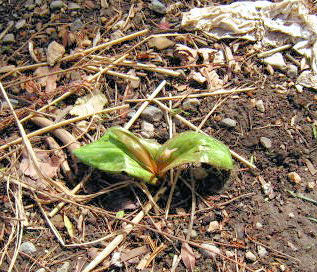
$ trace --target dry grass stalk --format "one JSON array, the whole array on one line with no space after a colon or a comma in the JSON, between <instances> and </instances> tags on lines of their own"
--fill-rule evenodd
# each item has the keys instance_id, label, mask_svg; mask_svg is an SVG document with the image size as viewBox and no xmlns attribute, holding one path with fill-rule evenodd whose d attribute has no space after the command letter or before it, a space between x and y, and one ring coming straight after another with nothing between
<instances>
[{"instance_id":1,"label":"dry grass stalk","mask_svg":"<svg viewBox=\"0 0 317 272\"><path fill-rule=\"evenodd\" d=\"M152 202L148 202L145 206L143 210L138 213L133 219L131 222L133 224L129 224L124 227L121 234L114 238L111 243L109 243L107 247L100 252L95 259L91 262L84 268L83 272L87 272L91 271L107 257L123 240L126 235L130 233L133 229L134 224L138 224L143 218L145 214L149 212L152 208ZM154 202L157 202L161 195L166 191L166 187L162 187L156 194L153 198Z\"/></svg>"},{"instance_id":2,"label":"dry grass stalk","mask_svg":"<svg viewBox=\"0 0 317 272\"><path fill-rule=\"evenodd\" d=\"M150 101L146 101L140 106L138 110L129 121L129 122L125 124L124 128L128 130L137 119L144 110L149 104L152 99L154 99L157 94L161 91L166 84L166 80L163 80L160 84L149 97L149 99Z\"/></svg>"},{"instance_id":3,"label":"dry grass stalk","mask_svg":"<svg viewBox=\"0 0 317 272\"><path fill-rule=\"evenodd\" d=\"M183 117L177 114L175 114L174 117L176 118L192 129L200 132L206 135L209 135L204 132L200 130L197 129L199 128L187 120ZM235 152L231 150L230 151L230 152L234 158L235 157L238 160L243 163L247 166L253 169L256 169L256 166L251 163ZM157 104L159 106L166 111L170 111L170 109L165 105L159 101L158 101L155 99L152 101Z\"/></svg>"},{"instance_id":4,"label":"dry grass stalk","mask_svg":"<svg viewBox=\"0 0 317 272\"><path fill-rule=\"evenodd\" d=\"M92 116L95 115L108 113L114 111L120 110L128 108L128 105L121 105L123 106L119 106L102 110L102 111L96 113L88 114L84 116L77 117L63 121L60 122L38 130L28 134L27 137L28 138L41 135L64 126L70 124L77 122ZM22 142L22 138L18 138L18 139L12 141L0 147L0 150L4 150L11 146L15 144L18 144Z\"/></svg>"},{"instance_id":5,"label":"dry grass stalk","mask_svg":"<svg viewBox=\"0 0 317 272\"><path fill-rule=\"evenodd\" d=\"M158 101L175 100L187 98L197 98L214 96L223 95L233 94L255 90L254 86L249 88L238 89L226 90L216 90L212 92L207 92L198 94L186 95L187 96L181 95L177 96L165 97L159 97L154 100ZM128 103L135 103L149 101L150 99L148 98L146 99L129 99L124 102Z\"/></svg>"}]
</instances>

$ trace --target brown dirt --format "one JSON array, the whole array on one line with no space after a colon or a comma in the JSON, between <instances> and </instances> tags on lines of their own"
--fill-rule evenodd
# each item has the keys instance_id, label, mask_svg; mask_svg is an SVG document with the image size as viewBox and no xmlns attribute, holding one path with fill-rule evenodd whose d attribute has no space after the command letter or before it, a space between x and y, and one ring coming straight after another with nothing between
<instances>
[{"instance_id":1,"label":"brown dirt","mask_svg":"<svg viewBox=\"0 0 317 272\"><path fill-rule=\"evenodd\" d=\"M289 190L317 200L316 174L312 175L307 166L307 159L317 169L317 139L313 137L312 125L317 116L315 91L307 89L300 93L295 89L294 80L278 70L270 76L256 57L243 58L254 45L247 43L237 53L241 62L242 71L231 76L229 87L256 86L254 91L237 95L229 99L217 109L204 126L204 131L227 144L231 149L248 159L253 158L257 169L252 171L237 161L228 181L222 186L228 175L207 167L209 175L205 180L196 182L196 191L201 194L210 207L208 207L197 197L197 208L193 228L197 234L191 240L197 243L210 242L217 246L223 254L212 258L203 254L198 248L193 247L196 260L196 271L246 271L224 256L226 251L233 253L232 259L247 266L247 271L284 271L317 272L317 224L308 218L317 218L316 207L313 203L291 196ZM130 186L96 198L85 205L68 204L52 221L66 243L82 243L103 237L122 228L127 223L113 217L117 211L124 209L127 220L131 220L147 198L138 187ZM29 222L23 233L22 242L31 241L38 250L32 255L20 253L16 261L14 271L36 271L42 267L52 272L68 261L70 265L69 271L78 271L93 259L95 252L104 248L110 240L103 241L84 247L64 247L60 245L33 198L31 190L23 189L23 206L34 205L26 208L26 216ZM150 252L150 239L155 242L155 247L163 243L167 246L144 271L170 271L174 254L180 254L181 242L166 237L148 228L159 227L166 233L182 238L190 220L191 204L191 191L180 181L176 187L169 218L164 220L164 211L168 196L168 191L159 201L160 210L153 211L141 221L142 227L138 227L128 236L116 251L126 252L145 244ZM30 38L35 29L47 28L46 24L72 23L78 17L84 24L82 32L89 36L99 27L104 31L100 16L111 18L120 10L124 13L128 12L130 4L123 1L109 1L111 6L100 13L99 0L92 8L90 1L76 1L86 7L75 15L68 12L54 12L56 17L31 15L27 30L20 31L12 30L16 37L16 44L0 48L1 64L21 66L33 63L24 44ZM4 249L16 222L14 210L10 201L14 202L13 193L7 191L7 183L3 177L0 189L0 248ZM169 81L164 94L179 95L174 87L178 84L196 85L192 82L147 72L142 79L140 88L133 98L142 98L154 89L163 78ZM96 192L119 181L131 179L123 175L111 175L94 170L82 194ZM32 13L24 8L20 1L11 1L0 7L0 24L2 32L9 21ZM153 32L163 32L156 27L163 17L145 8L142 16L135 16L131 33L146 27ZM201 105L198 110L184 112L183 116L197 126L215 104L219 98L200 98ZM123 80L107 75L104 83L114 103L115 87L119 93L118 100L122 99L126 84ZM31 96L24 91L14 92L21 87L7 87L8 93L29 100L36 109L48 102L46 98L36 94ZM109 256L102 264L105 268L97 271L137 271L136 267L142 256L123 263L123 267L109 266ZM111 113L110 119L95 123L97 128L90 136L114 125L123 125L128 119ZM1 160L0 167L14 174L18 167L14 162L21 153L17 150ZM4 143L17 137L19 131L12 121L0 134L0 141ZM166 122L155 123L155 138L161 143L169 138ZM158 51L167 66L179 66L179 60L171 56L172 50ZM13 239L8 248L0 271L7 271L15 249ZM70 238L63 222L63 215L67 215L75 227L75 238ZM137 41L116 45L110 53L114 55L125 51ZM236 120L238 125L229 129L222 126L219 121L225 117ZM53 38L45 34L36 41L39 47L45 48ZM271 199L264 193L261 180L271 184L274 193ZM76 179L77 183L90 169L80 163ZM259 112L251 102L262 99L266 108L264 113ZM266 150L260 143L260 137L268 137L272 142L272 147ZM207 231L211 221L218 221L222 228L211 233ZM302 178L298 184L291 182L287 175L294 171ZM78 94L61 103L60 109L73 104ZM256 255L256 262L246 261L245 254L249 250ZM33 143L36 147L47 148L42 137ZM258 246L262 246L268 251L264 257L258 257ZM4 78L2 84L7 84L20 77L16 75ZM139 119L130 130L140 133L141 124ZM180 17L168 19L175 28L176 33ZM190 167L183 171L182 177L190 182ZM70 77L64 76L58 87L66 87ZM184 124L176 122L178 132L188 129ZM27 133L38 128L29 122L26 126ZM34 75L32 70L20 73L21 78ZM176 271L186 271L184 264L180 262ZM43 207L48 213L55 204L48 204ZM11 117L8 111L0 113L2 118ZM224 74L229 72L226 66L217 71ZM194 5L188 1L188 6L180 10L186 10ZM157 187L150 186L151 193L157 191ZM10 184L10 190L17 190L16 185ZM144 45L139 53L144 53L147 49ZM71 188L70 181L61 176ZM103 32L104 37L109 37L109 33ZM232 45L233 41L226 41L227 45ZM136 109L140 105L130 104ZM201 90L207 87L199 84ZM73 171L77 166L72 162ZM64 64L64 69L72 64ZM190 67L184 71L189 74ZM122 72L129 71L123 67ZM70 125L67 130L73 131ZM54 38L59 39L56 32Z\"/></svg>"}]
</instances>

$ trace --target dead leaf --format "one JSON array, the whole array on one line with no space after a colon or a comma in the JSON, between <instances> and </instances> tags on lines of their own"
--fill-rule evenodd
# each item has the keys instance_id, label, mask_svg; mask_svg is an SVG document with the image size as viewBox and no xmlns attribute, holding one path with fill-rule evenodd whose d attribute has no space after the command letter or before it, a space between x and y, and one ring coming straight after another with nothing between
<instances>
[{"instance_id":1,"label":"dead leaf","mask_svg":"<svg viewBox=\"0 0 317 272\"><path fill-rule=\"evenodd\" d=\"M174 53L174 55L179 57L181 59L182 65L196 64L196 62L198 59L198 54L197 50L191 48L187 46L181 44L177 44Z\"/></svg>"},{"instance_id":2,"label":"dead leaf","mask_svg":"<svg viewBox=\"0 0 317 272\"><path fill-rule=\"evenodd\" d=\"M50 43L47 49L47 61L51 67L52 66L56 63L56 62L62 58L65 52L65 50L64 46L60 44L55 41L54 41Z\"/></svg>"},{"instance_id":3,"label":"dead leaf","mask_svg":"<svg viewBox=\"0 0 317 272\"><path fill-rule=\"evenodd\" d=\"M93 94L89 94L83 97L78 98L75 103L75 105L71 111L70 110L70 114L78 116L84 116L88 114L92 114L101 111L103 108L108 102L108 101L105 95L99 92L97 92Z\"/></svg>"},{"instance_id":4,"label":"dead leaf","mask_svg":"<svg viewBox=\"0 0 317 272\"><path fill-rule=\"evenodd\" d=\"M35 70L34 75L37 76L48 75L37 79L38 83L43 87L45 87L45 93L48 94L53 93L55 90L57 86L58 74L50 74L56 72L57 72L60 70L59 66L54 66L56 67L51 68L47 66L42 66L44 67L40 67Z\"/></svg>"},{"instance_id":5,"label":"dead leaf","mask_svg":"<svg viewBox=\"0 0 317 272\"><path fill-rule=\"evenodd\" d=\"M34 51L34 46L32 41L29 41L28 47L29 51L30 54L32 58L36 63L40 62Z\"/></svg>"},{"instance_id":6,"label":"dead leaf","mask_svg":"<svg viewBox=\"0 0 317 272\"><path fill-rule=\"evenodd\" d=\"M208 88L211 89L219 88L223 87L224 83L223 80L220 79L218 75L214 69L215 68L209 67L204 67L200 69L201 74L207 79L208 84Z\"/></svg>"},{"instance_id":7,"label":"dead leaf","mask_svg":"<svg viewBox=\"0 0 317 272\"><path fill-rule=\"evenodd\" d=\"M184 264L188 270L189 272L193 272L194 270L196 259L192 249L187 242L182 244L181 253L181 258Z\"/></svg>"},{"instance_id":8,"label":"dead leaf","mask_svg":"<svg viewBox=\"0 0 317 272\"><path fill-rule=\"evenodd\" d=\"M44 173L47 177L52 178L56 176L59 172L62 161L61 159L55 156L50 156L49 152L42 151L39 149L34 149L38 162L40 168ZM26 152L25 153L24 151L22 160L20 164L19 169L23 174L33 179L40 182L41 178L38 174L32 162Z\"/></svg>"}]
</instances>

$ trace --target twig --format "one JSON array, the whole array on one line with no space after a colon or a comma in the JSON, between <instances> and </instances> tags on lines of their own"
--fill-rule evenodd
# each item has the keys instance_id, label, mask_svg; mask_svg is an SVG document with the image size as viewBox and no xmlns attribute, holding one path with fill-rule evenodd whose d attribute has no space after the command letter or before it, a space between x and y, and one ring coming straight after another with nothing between
<instances>
[{"instance_id":1,"label":"twig","mask_svg":"<svg viewBox=\"0 0 317 272\"><path fill-rule=\"evenodd\" d=\"M230 151L231 155L249 167L253 169L256 169L256 166L251 163L245 159L235 152L231 150ZM198 127L194 125L190 122L181 116L177 114L175 114L174 117L176 118L192 129L197 131ZM170 109L162 103L161 102L154 99L153 101L163 109L167 111L170 111ZM200 132L208 136L210 136L204 132L200 130Z\"/></svg>"},{"instance_id":2,"label":"twig","mask_svg":"<svg viewBox=\"0 0 317 272\"><path fill-rule=\"evenodd\" d=\"M208 92L199 94L186 95L186 98L195 98L206 97L231 94L243 92L253 91L255 88L251 87L249 88L238 89L226 90L217 90L212 92ZM182 95L178 95L180 96L163 97L159 97L154 100L160 101L169 100L175 100L182 99L185 97ZM150 99L148 98L146 99L131 99L124 101L127 103L136 103L140 102L149 101Z\"/></svg>"},{"instance_id":3,"label":"twig","mask_svg":"<svg viewBox=\"0 0 317 272\"><path fill-rule=\"evenodd\" d=\"M289 193L293 196L300 199L308 201L316 205L317 205L317 201L313 199L307 197L301 194L293 192L294 191L287 190L288 194Z\"/></svg>"},{"instance_id":4,"label":"twig","mask_svg":"<svg viewBox=\"0 0 317 272\"><path fill-rule=\"evenodd\" d=\"M262 58L270 56L278 52L284 51L292 47L291 43L286 45L282 46L269 50L265 52L260 53L256 56L258 56L258 58Z\"/></svg>"},{"instance_id":5,"label":"twig","mask_svg":"<svg viewBox=\"0 0 317 272\"><path fill-rule=\"evenodd\" d=\"M162 90L166 83L166 80L163 80L160 84L154 91L150 96L149 99L150 101L146 101L140 106L138 110L129 121L129 122L124 125L124 128L129 129L131 126L144 110L149 104L151 100L154 99L157 94Z\"/></svg>"},{"instance_id":6,"label":"twig","mask_svg":"<svg viewBox=\"0 0 317 272\"><path fill-rule=\"evenodd\" d=\"M92 270L93 269L105 259L123 240L126 235L130 233L133 229L134 224L138 224L142 219L144 217L145 213L147 213L151 210L152 206L152 202L147 202L149 203L145 206L143 210L141 211L135 216L131 222L132 224L129 224L124 227L122 231L123 233L119 235L110 242L106 248L99 253L95 259L84 268L83 272L88 272ZM156 203L159 198L166 190L166 187L162 187L156 194L153 198Z\"/></svg>"},{"instance_id":7,"label":"twig","mask_svg":"<svg viewBox=\"0 0 317 272\"><path fill-rule=\"evenodd\" d=\"M88 117L99 114L109 113L109 112L123 109L128 108L128 105L121 105L123 106L119 106L102 110L98 112L85 115L86 116L81 116L66 120L38 130L33 132L26 135L28 139L29 138L36 136L42 135L42 134L69 124L80 121ZM18 144L22 142L22 138L18 138L18 139L12 141L4 145L0 146L0 150L4 150L11 146L15 144Z\"/></svg>"}]
</instances>

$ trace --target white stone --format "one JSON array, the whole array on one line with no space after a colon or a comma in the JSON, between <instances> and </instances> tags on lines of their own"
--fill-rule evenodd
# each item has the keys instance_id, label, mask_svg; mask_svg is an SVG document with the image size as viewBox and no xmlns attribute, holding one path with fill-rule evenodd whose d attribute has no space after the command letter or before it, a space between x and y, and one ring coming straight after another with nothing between
<instances>
[{"instance_id":1,"label":"white stone","mask_svg":"<svg viewBox=\"0 0 317 272\"><path fill-rule=\"evenodd\" d=\"M232 128L236 126L237 125L237 121L234 120L230 118L225 118L221 120L220 123L224 126L229 127L227 128Z\"/></svg>"},{"instance_id":2,"label":"white stone","mask_svg":"<svg viewBox=\"0 0 317 272\"><path fill-rule=\"evenodd\" d=\"M20 251L26 253L26 254L31 255L37 251L37 250L34 244L30 242L23 242L20 247Z\"/></svg>"},{"instance_id":3,"label":"white stone","mask_svg":"<svg viewBox=\"0 0 317 272\"><path fill-rule=\"evenodd\" d=\"M213 232L217 230L219 230L220 226L218 221L213 221L211 222L210 222L208 227L207 232Z\"/></svg>"},{"instance_id":4,"label":"white stone","mask_svg":"<svg viewBox=\"0 0 317 272\"><path fill-rule=\"evenodd\" d=\"M280 53L276 53L272 55L263 59L264 63L272 66L273 67L280 69L284 69L286 68L286 64L284 60L283 55Z\"/></svg>"},{"instance_id":5,"label":"white stone","mask_svg":"<svg viewBox=\"0 0 317 272\"><path fill-rule=\"evenodd\" d=\"M157 0L152 0L150 4L149 3L149 8L154 11L161 14L165 14L166 12L166 6L164 4Z\"/></svg>"},{"instance_id":6,"label":"white stone","mask_svg":"<svg viewBox=\"0 0 317 272\"><path fill-rule=\"evenodd\" d=\"M142 117L147 120L151 122L157 122L161 120L163 116L163 112L158 108L154 106L147 106L143 112L141 113L141 117Z\"/></svg>"},{"instance_id":7,"label":"white stone","mask_svg":"<svg viewBox=\"0 0 317 272\"><path fill-rule=\"evenodd\" d=\"M256 255L251 252L252 251L247 251L249 252L246 252L245 256L247 260L254 262L256 261L257 257L255 256Z\"/></svg>"},{"instance_id":8,"label":"white stone","mask_svg":"<svg viewBox=\"0 0 317 272\"><path fill-rule=\"evenodd\" d=\"M220 254L221 254L221 250L219 248L212 244L207 243L203 243L201 246L203 247L201 249L203 254L209 257L215 257Z\"/></svg>"},{"instance_id":9,"label":"white stone","mask_svg":"<svg viewBox=\"0 0 317 272\"><path fill-rule=\"evenodd\" d=\"M183 103L183 109L186 110L197 110L197 107L199 107L201 103L199 99L195 98L188 98L190 99L186 99Z\"/></svg>"},{"instance_id":10,"label":"white stone","mask_svg":"<svg viewBox=\"0 0 317 272\"><path fill-rule=\"evenodd\" d=\"M273 148L272 147L272 143L270 139L266 137L261 137L260 140L260 142L264 148L265 147L267 149Z\"/></svg>"},{"instance_id":11,"label":"white stone","mask_svg":"<svg viewBox=\"0 0 317 272\"><path fill-rule=\"evenodd\" d=\"M260 222L256 222L256 224L255 225L257 229L262 229L263 227L263 226Z\"/></svg>"},{"instance_id":12,"label":"white stone","mask_svg":"<svg viewBox=\"0 0 317 272\"><path fill-rule=\"evenodd\" d=\"M265 257L268 253L267 251L263 246L259 245L258 245L257 249L259 257L261 258Z\"/></svg>"},{"instance_id":13,"label":"white stone","mask_svg":"<svg viewBox=\"0 0 317 272\"><path fill-rule=\"evenodd\" d=\"M263 100L257 100L255 104L256 107L258 111L262 112L263 114L265 112L265 108Z\"/></svg>"},{"instance_id":14,"label":"white stone","mask_svg":"<svg viewBox=\"0 0 317 272\"><path fill-rule=\"evenodd\" d=\"M230 258L230 257L234 257L234 253L228 250L225 252L226 256Z\"/></svg>"}]
</instances>

